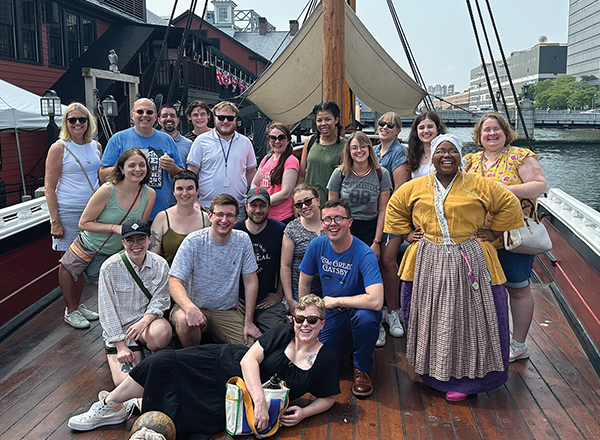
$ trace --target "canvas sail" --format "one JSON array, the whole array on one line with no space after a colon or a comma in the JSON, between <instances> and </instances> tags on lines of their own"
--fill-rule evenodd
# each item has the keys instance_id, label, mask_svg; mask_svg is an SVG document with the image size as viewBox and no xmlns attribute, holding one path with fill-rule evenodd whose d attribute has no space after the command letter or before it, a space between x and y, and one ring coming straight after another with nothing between
<instances>
[{"instance_id":1,"label":"canvas sail","mask_svg":"<svg viewBox=\"0 0 600 440\"><path fill-rule=\"evenodd\" d=\"M274 62L248 91L247 98L272 120L288 124L292 124L306 117L315 105L321 102L323 93L322 6L319 5L292 41ZM384 50L365 27L347 3L345 8L346 62L346 79L351 89L366 105L379 112L393 111L402 116L410 116L426 93Z\"/></svg>"}]
</instances>

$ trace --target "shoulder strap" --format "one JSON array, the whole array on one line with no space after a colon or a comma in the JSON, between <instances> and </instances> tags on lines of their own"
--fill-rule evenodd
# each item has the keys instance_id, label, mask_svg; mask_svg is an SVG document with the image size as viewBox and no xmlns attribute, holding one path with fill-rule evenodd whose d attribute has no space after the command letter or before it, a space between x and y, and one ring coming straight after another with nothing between
<instances>
[{"instance_id":1,"label":"shoulder strap","mask_svg":"<svg viewBox=\"0 0 600 440\"><path fill-rule=\"evenodd\" d=\"M165 210L165 214L167 223L167 226L170 230L170 222L167 210Z\"/></svg>"},{"instance_id":2,"label":"shoulder strap","mask_svg":"<svg viewBox=\"0 0 600 440\"><path fill-rule=\"evenodd\" d=\"M378 178L380 184L382 180L382 172L381 167L380 167L376 169L376 171Z\"/></svg>"},{"instance_id":3,"label":"shoulder strap","mask_svg":"<svg viewBox=\"0 0 600 440\"><path fill-rule=\"evenodd\" d=\"M152 296L141 280L137 274L134 270L129 260L125 254L125 251L120 251L119 254L126 267L136 283L149 300L152 300Z\"/></svg>"},{"instance_id":4,"label":"shoulder strap","mask_svg":"<svg viewBox=\"0 0 600 440\"><path fill-rule=\"evenodd\" d=\"M140 185L138 192L132 203L127 211L125 215L118 224L119 225L120 225L124 222L131 211L138 197L139 197L142 190L142 185ZM115 232L111 232L109 235L101 245L98 249L97 252L99 252L112 236ZM114 185L112 189L114 192ZM116 193L115 195L115 200L116 198Z\"/></svg>"},{"instance_id":5,"label":"shoulder strap","mask_svg":"<svg viewBox=\"0 0 600 440\"><path fill-rule=\"evenodd\" d=\"M310 150L316 141L317 139L317 135L315 134L313 135L312 135L307 146L307 156L310 151Z\"/></svg>"},{"instance_id":6,"label":"shoulder strap","mask_svg":"<svg viewBox=\"0 0 600 440\"><path fill-rule=\"evenodd\" d=\"M96 192L83 166L80 161L67 146L65 142L61 139L59 139L59 141L67 151L71 154L78 164L83 172L90 187L92 191L92 194Z\"/></svg>"}]
</instances>

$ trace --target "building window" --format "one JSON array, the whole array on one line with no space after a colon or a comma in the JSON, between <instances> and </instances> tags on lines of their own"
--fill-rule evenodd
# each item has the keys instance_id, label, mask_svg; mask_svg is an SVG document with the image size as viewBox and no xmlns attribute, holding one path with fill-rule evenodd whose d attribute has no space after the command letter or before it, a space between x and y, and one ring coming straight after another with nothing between
<instances>
[{"instance_id":1,"label":"building window","mask_svg":"<svg viewBox=\"0 0 600 440\"><path fill-rule=\"evenodd\" d=\"M39 59L38 55L37 32L37 22L36 3L32 1L21 1L21 27L22 49L22 57L26 60L38 61Z\"/></svg>"},{"instance_id":2,"label":"building window","mask_svg":"<svg viewBox=\"0 0 600 440\"><path fill-rule=\"evenodd\" d=\"M48 43L49 61L50 65L64 67L65 63L64 59L63 40L63 31L62 20L58 19L56 24L47 23L48 35Z\"/></svg>"},{"instance_id":3,"label":"building window","mask_svg":"<svg viewBox=\"0 0 600 440\"><path fill-rule=\"evenodd\" d=\"M228 18L228 11L226 7L222 7L224 8L219 8L219 18L218 22L221 23L226 23L229 21Z\"/></svg>"},{"instance_id":4,"label":"building window","mask_svg":"<svg viewBox=\"0 0 600 440\"><path fill-rule=\"evenodd\" d=\"M14 57L15 53L15 47L13 15L12 0L0 0L0 56Z\"/></svg>"},{"instance_id":5,"label":"building window","mask_svg":"<svg viewBox=\"0 0 600 440\"><path fill-rule=\"evenodd\" d=\"M89 19L82 17L81 21L82 25L82 46L83 52L87 51L94 42L96 38L95 22Z\"/></svg>"},{"instance_id":6,"label":"building window","mask_svg":"<svg viewBox=\"0 0 600 440\"><path fill-rule=\"evenodd\" d=\"M66 16L67 49L68 59L70 64L79 57L80 53L80 38L79 31L78 18L75 14L67 13Z\"/></svg>"}]
</instances>

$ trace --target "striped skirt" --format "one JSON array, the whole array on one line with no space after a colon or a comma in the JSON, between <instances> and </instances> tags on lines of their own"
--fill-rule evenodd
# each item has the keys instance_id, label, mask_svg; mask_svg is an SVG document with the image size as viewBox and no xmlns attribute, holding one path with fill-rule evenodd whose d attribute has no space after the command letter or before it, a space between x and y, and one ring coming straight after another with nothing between
<instances>
[{"instance_id":1,"label":"striped skirt","mask_svg":"<svg viewBox=\"0 0 600 440\"><path fill-rule=\"evenodd\" d=\"M58 204L58 210L59 218L64 230L64 234L62 238L52 238L52 249L56 251L66 251L74 239L76 238L80 231L78 224L82 213L86 206L75 206Z\"/></svg>"},{"instance_id":2,"label":"striped skirt","mask_svg":"<svg viewBox=\"0 0 600 440\"><path fill-rule=\"evenodd\" d=\"M490 276L480 243L474 238L458 244L445 245L422 238L418 245L415 272L410 301L410 312L407 317L407 358L417 373L442 382L463 378L474 379L482 378L491 372L502 372L506 370L503 347L505 338L500 336L499 319Z\"/></svg>"}]
</instances>

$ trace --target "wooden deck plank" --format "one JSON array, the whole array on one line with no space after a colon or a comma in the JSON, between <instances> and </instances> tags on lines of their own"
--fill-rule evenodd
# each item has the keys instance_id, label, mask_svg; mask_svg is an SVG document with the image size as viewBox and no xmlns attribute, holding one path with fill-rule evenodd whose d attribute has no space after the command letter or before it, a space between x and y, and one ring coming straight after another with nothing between
<instances>
[{"instance_id":1,"label":"wooden deck plank","mask_svg":"<svg viewBox=\"0 0 600 440\"><path fill-rule=\"evenodd\" d=\"M388 339L386 345L380 349L376 349L377 362L376 365L377 381L376 388L378 402L379 424L379 429L382 439L404 439L402 416L400 405L398 379L396 372L398 367L398 363L396 358L400 358L400 352L396 353L394 348L398 339L393 337L388 334Z\"/></svg>"},{"instance_id":2,"label":"wooden deck plank","mask_svg":"<svg viewBox=\"0 0 600 440\"><path fill-rule=\"evenodd\" d=\"M473 415L474 420L480 433L480 438L492 438L501 439L506 438L506 433L497 412L491 399L489 393L482 393L475 396L470 396L467 402L469 405Z\"/></svg>"}]
</instances>

